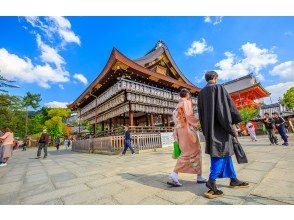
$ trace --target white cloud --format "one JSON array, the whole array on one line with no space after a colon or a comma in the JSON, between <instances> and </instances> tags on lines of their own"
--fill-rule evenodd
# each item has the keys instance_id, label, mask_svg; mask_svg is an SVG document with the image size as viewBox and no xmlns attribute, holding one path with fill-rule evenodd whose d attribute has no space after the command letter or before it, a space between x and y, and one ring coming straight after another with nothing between
<instances>
[{"instance_id":1,"label":"white cloud","mask_svg":"<svg viewBox=\"0 0 294 220\"><path fill-rule=\"evenodd\" d=\"M42 30L49 39L53 39L54 35L58 35L62 42L62 46L68 43L75 43L79 45L81 44L81 42L79 38L71 29L71 24L68 19L67 19L63 17L58 17L54 16L52 17L25 17L25 20L29 23L35 28Z\"/></svg>"},{"instance_id":2,"label":"white cloud","mask_svg":"<svg viewBox=\"0 0 294 220\"><path fill-rule=\"evenodd\" d=\"M42 41L40 35L38 34L36 35L36 39L39 49L40 47L41 52L41 56L40 57L43 62L48 63L53 63L57 66L56 67L60 68L62 64L65 64L65 60L61 57L55 49L49 46Z\"/></svg>"},{"instance_id":3,"label":"white cloud","mask_svg":"<svg viewBox=\"0 0 294 220\"><path fill-rule=\"evenodd\" d=\"M275 76L276 75L281 77L282 78L290 80L294 80L294 61L287 61L285 62L280 64L274 67L270 72L270 74Z\"/></svg>"},{"instance_id":4,"label":"white cloud","mask_svg":"<svg viewBox=\"0 0 294 220\"><path fill-rule=\"evenodd\" d=\"M294 87L294 81L289 81L291 82L279 83L274 85L268 86L265 89L269 91L271 94L271 101L274 103L278 101L280 97L281 99L283 95L289 88ZM270 99L268 98L266 98L265 101L266 103L270 103Z\"/></svg>"},{"instance_id":5,"label":"white cloud","mask_svg":"<svg viewBox=\"0 0 294 220\"><path fill-rule=\"evenodd\" d=\"M64 86L61 84L58 85L61 90L64 90Z\"/></svg>"},{"instance_id":6,"label":"white cloud","mask_svg":"<svg viewBox=\"0 0 294 220\"><path fill-rule=\"evenodd\" d=\"M214 25L220 24L222 21L223 16L217 16L213 17L209 16L205 16L207 17L204 17L204 22L206 23L210 23Z\"/></svg>"},{"instance_id":7,"label":"white cloud","mask_svg":"<svg viewBox=\"0 0 294 220\"><path fill-rule=\"evenodd\" d=\"M199 41L193 41L190 47L190 49L189 47L185 53L188 56L194 56L200 54L201 54L207 51L208 52L209 52L213 51L213 47L212 46L208 46L205 39L203 38Z\"/></svg>"},{"instance_id":8,"label":"white cloud","mask_svg":"<svg viewBox=\"0 0 294 220\"><path fill-rule=\"evenodd\" d=\"M204 22L207 23L211 23L212 21L210 16L205 16L204 18Z\"/></svg>"},{"instance_id":9,"label":"white cloud","mask_svg":"<svg viewBox=\"0 0 294 220\"><path fill-rule=\"evenodd\" d=\"M89 84L88 83L88 81L86 77L82 74L75 74L73 77L84 84L85 85Z\"/></svg>"},{"instance_id":10,"label":"white cloud","mask_svg":"<svg viewBox=\"0 0 294 220\"><path fill-rule=\"evenodd\" d=\"M30 59L26 57L27 58L22 58L14 54L8 52L5 48L0 48L0 65L1 75L8 79L13 80L30 83L38 83L41 87L46 88L50 88L49 83L63 83L69 81L69 73L61 68L54 68L47 63L40 65L34 65Z\"/></svg>"},{"instance_id":11,"label":"white cloud","mask_svg":"<svg viewBox=\"0 0 294 220\"><path fill-rule=\"evenodd\" d=\"M293 32L289 31L288 31L283 34L286 36L293 36L294 35Z\"/></svg>"},{"instance_id":12,"label":"white cloud","mask_svg":"<svg viewBox=\"0 0 294 220\"><path fill-rule=\"evenodd\" d=\"M260 71L269 65L277 63L277 55L267 49L258 48L255 43L251 43L247 42L246 44L242 45L243 59L239 59L236 55L231 52L225 52L224 54L226 58L218 62L215 66L220 69L215 70L219 73L221 80L228 80L237 78L253 72L261 81L264 77Z\"/></svg>"},{"instance_id":13,"label":"white cloud","mask_svg":"<svg viewBox=\"0 0 294 220\"><path fill-rule=\"evenodd\" d=\"M64 102L53 101L43 104L47 107L52 108L67 108L67 105L71 103L69 102Z\"/></svg>"}]
</instances>

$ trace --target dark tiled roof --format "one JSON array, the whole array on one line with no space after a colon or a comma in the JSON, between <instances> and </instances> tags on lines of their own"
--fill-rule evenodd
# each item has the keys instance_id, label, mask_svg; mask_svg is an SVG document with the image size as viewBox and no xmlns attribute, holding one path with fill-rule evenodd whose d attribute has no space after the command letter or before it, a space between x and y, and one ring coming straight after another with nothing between
<instances>
[{"instance_id":1,"label":"dark tiled roof","mask_svg":"<svg viewBox=\"0 0 294 220\"><path fill-rule=\"evenodd\" d=\"M133 61L144 67L144 65L153 61L157 58L162 54L165 53L170 61L172 65L176 71L183 79L188 85L197 86L190 82L180 70L176 64L169 51L168 48L165 43L161 40L159 40L156 44L147 54L140 58L136 59Z\"/></svg>"}]
</instances>

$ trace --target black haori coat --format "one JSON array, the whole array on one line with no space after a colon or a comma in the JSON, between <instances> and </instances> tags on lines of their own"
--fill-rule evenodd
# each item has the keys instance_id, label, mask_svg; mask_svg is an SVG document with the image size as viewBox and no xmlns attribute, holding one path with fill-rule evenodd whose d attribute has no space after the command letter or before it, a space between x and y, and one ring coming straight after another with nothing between
<instances>
[{"instance_id":1,"label":"black haori coat","mask_svg":"<svg viewBox=\"0 0 294 220\"><path fill-rule=\"evenodd\" d=\"M208 83L200 92L198 98L198 106L199 118L201 125L202 130L205 137L206 145L205 153L209 154L213 157L222 157L232 155L234 154L232 141L233 141L234 132L232 124L236 124L241 122L242 118L234 104L230 96L226 90L222 85L212 84Z\"/></svg>"}]
</instances>

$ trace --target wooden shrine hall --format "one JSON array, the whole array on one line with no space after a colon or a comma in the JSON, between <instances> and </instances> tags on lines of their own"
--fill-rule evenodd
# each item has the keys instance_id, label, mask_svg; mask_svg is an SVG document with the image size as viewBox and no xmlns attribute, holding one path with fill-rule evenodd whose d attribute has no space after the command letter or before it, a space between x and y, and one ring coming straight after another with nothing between
<instances>
[{"instance_id":1,"label":"wooden shrine hall","mask_svg":"<svg viewBox=\"0 0 294 220\"><path fill-rule=\"evenodd\" d=\"M196 105L196 96L200 89L194 85L184 76L175 63L163 41L159 41L153 49L144 56L135 60L131 60L114 48L103 70L93 82L88 87L69 107L73 110L78 112L81 120L88 121L94 126L95 133L112 130L123 125L142 127L146 126L151 127L157 126L166 127L170 127L172 119L172 113L175 108L179 98L178 93L181 88L187 88L193 96L192 100Z\"/></svg>"}]
</instances>

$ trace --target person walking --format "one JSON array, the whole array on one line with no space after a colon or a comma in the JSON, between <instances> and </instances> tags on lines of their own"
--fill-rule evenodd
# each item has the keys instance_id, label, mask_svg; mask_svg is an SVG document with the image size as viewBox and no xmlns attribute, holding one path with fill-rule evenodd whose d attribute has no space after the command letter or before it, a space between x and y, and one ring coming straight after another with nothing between
<instances>
[{"instance_id":1,"label":"person walking","mask_svg":"<svg viewBox=\"0 0 294 220\"><path fill-rule=\"evenodd\" d=\"M277 129L281 137L284 142L282 145L287 146L288 146L288 137L286 131L285 125L285 121L282 117L281 118L277 112L273 112L273 119L275 126Z\"/></svg>"},{"instance_id":2,"label":"person walking","mask_svg":"<svg viewBox=\"0 0 294 220\"><path fill-rule=\"evenodd\" d=\"M58 152L60 145L61 142L59 137L58 136L55 140L55 145Z\"/></svg>"},{"instance_id":3,"label":"person walking","mask_svg":"<svg viewBox=\"0 0 294 220\"><path fill-rule=\"evenodd\" d=\"M121 156L124 156L128 148L131 150L133 156L135 153L135 152L131 145L131 134L129 130L129 127L127 126L125 126L125 131L124 135L125 137L124 144L124 148L121 154Z\"/></svg>"},{"instance_id":4,"label":"person walking","mask_svg":"<svg viewBox=\"0 0 294 220\"><path fill-rule=\"evenodd\" d=\"M67 148L71 148L70 147L71 142L69 138L68 137L65 141L65 146L67 151L69 149Z\"/></svg>"},{"instance_id":5,"label":"person walking","mask_svg":"<svg viewBox=\"0 0 294 220\"><path fill-rule=\"evenodd\" d=\"M273 119L269 117L269 113L265 112L264 115L264 117L262 121L265 126L266 132L267 130L268 137L272 146L273 145L275 144L278 145L278 139L275 134L275 128L274 121Z\"/></svg>"},{"instance_id":6,"label":"person walking","mask_svg":"<svg viewBox=\"0 0 294 220\"><path fill-rule=\"evenodd\" d=\"M241 122L242 118L225 88L221 85L217 84L218 74L214 71L209 71L205 73L205 77L207 84L200 92L198 96L198 106L199 118L206 144L205 153L210 155L211 162L209 179L206 184L206 186L209 190L204 196L212 199L223 195L223 193L216 185L216 179L221 178L230 178L230 182L229 187L236 188L248 187L249 183L238 179L236 174L231 156L234 154L233 145L233 139L238 137L235 125Z\"/></svg>"},{"instance_id":7,"label":"person walking","mask_svg":"<svg viewBox=\"0 0 294 220\"><path fill-rule=\"evenodd\" d=\"M13 148L14 142L14 135L10 129L8 128L6 128L2 131L4 131L4 136L3 134L0 138L1 143L2 141L2 164L1 162L0 167L6 166L9 159L12 155Z\"/></svg>"},{"instance_id":8,"label":"person walking","mask_svg":"<svg viewBox=\"0 0 294 220\"><path fill-rule=\"evenodd\" d=\"M198 119L194 116L194 111L190 97L190 92L186 89L182 89L180 92L180 98L178 103L174 114L175 118L174 136L176 141L179 145L181 151L181 155L177 161L173 171L170 175L171 182L166 182L170 185L175 186L179 186L183 185L179 182L178 173L182 173L197 174L196 179L195 179L197 183L206 183L207 179L202 176L202 158L201 147L197 132L197 127Z\"/></svg>"},{"instance_id":9,"label":"person walking","mask_svg":"<svg viewBox=\"0 0 294 220\"><path fill-rule=\"evenodd\" d=\"M252 141L257 141L256 136L255 128L254 125L250 119L246 124L246 128L249 134Z\"/></svg>"},{"instance_id":10,"label":"person walking","mask_svg":"<svg viewBox=\"0 0 294 220\"><path fill-rule=\"evenodd\" d=\"M48 157L47 156L47 149L49 141L49 136L46 129L44 129L42 134L39 140L39 144L38 148L37 155L36 159L39 159L41 156L41 152L43 148L44 151L44 158Z\"/></svg>"}]
</instances>

